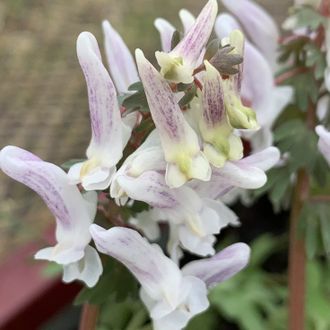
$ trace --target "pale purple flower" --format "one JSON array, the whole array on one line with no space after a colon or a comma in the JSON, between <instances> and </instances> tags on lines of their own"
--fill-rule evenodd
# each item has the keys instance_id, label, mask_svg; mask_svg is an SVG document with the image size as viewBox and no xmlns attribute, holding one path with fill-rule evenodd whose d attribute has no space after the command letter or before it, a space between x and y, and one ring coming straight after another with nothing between
<instances>
[{"instance_id":1,"label":"pale purple flower","mask_svg":"<svg viewBox=\"0 0 330 330\"><path fill-rule=\"evenodd\" d=\"M242 77L242 81L241 96L245 102L251 106L255 110L260 128L258 131L250 132L244 132L243 136L251 142L253 151L255 152L271 146L273 141L272 126L280 113L291 100L293 92L292 88L288 86L276 86L271 66L261 52L256 48L247 40L245 40L244 61ZM220 14L216 20L215 29L216 33L220 39L227 37L233 31L241 28L238 22L230 14Z\"/></svg>"},{"instance_id":2,"label":"pale purple flower","mask_svg":"<svg viewBox=\"0 0 330 330\"><path fill-rule=\"evenodd\" d=\"M144 87L152 117L160 137L161 144L164 152L164 156L167 163L166 172L166 183L171 187L177 187L181 186L187 181L193 178L199 179L205 181L209 180L211 173L210 165L201 151L197 135L187 122L168 83L144 56L141 50L136 50L136 58L140 77Z\"/></svg>"},{"instance_id":3,"label":"pale purple flower","mask_svg":"<svg viewBox=\"0 0 330 330\"><path fill-rule=\"evenodd\" d=\"M191 111L196 113L194 114L201 137L203 141L203 152L211 164L216 167L222 167L227 160L237 160L243 157L243 146L240 137L234 134L234 131L228 120L225 102L225 97L223 87L224 83L218 70L212 66L208 61L204 62L206 70L202 78L203 86L203 91L199 94L201 94L191 107Z\"/></svg>"},{"instance_id":4,"label":"pale purple flower","mask_svg":"<svg viewBox=\"0 0 330 330\"><path fill-rule=\"evenodd\" d=\"M227 9L237 17L242 24L245 31L246 31L249 38L256 46L265 57L274 70L277 66L276 62L279 34L279 30L275 21L262 7L253 1L249 0L221 0Z\"/></svg>"},{"instance_id":5,"label":"pale purple flower","mask_svg":"<svg viewBox=\"0 0 330 330\"><path fill-rule=\"evenodd\" d=\"M176 30L174 26L166 20L162 18L157 18L154 23L154 25L158 31L160 35L162 50L167 53L171 51L171 47L173 35ZM179 12L179 16L183 26L184 31L184 35L186 35L193 26L196 20L194 16L187 10L182 8Z\"/></svg>"},{"instance_id":6,"label":"pale purple flower","mask_svg":"<svg viewBox=\"0 0 330 330\"><path fill-rule=\"evenodd\" d=\"M184 328L192 317L207 309L209 305L207 297L207 288L228 279L245 267L249 259L250 250L248 246L242 243L233 245L222 251L212 258L194 262L185 266L182 270L170 259L164 255L159 245L149 243L138 233L131 229L116 227L106 230L96 225L92 225L90 230L97 247L100 252L110 255L125 265L133 274L141 285L140 296L149 311L155 330L180 330Z\"/></svg>"},{"instance_id":7,"label":"pale purple flower","mask_svg":"<svg viewBox=\"0 0 330 330\"><path fill-rule=\"evenodd\" d=\"M95 249L90 246L91 236L89 232L89 226L93 222L96 212L96 193L88 193L90 200L85 200L80 193L77 187L70 185L66 173L60 168L50 163L43 161L39 158L31 153L20 148L12 146L7 146L0 151L0 166L2 171L12 178L24 184L39 194L55 217L56 221L56 236L57 244L53 247L48 247L43 249L36 253L35 258L52 261L64 266L63 281L70 282L76 279L82 280L89 286L94 286L102 272L102 265L99 257Z\"/></svg>"},{"instance_id":8,"label":"pale purple flower","mask_svg":"<svg viewBox=\"0 0 330 330\"><path fill-rule=\"evenodd\" d=\"M156 52L156 57L161 69L161 73L167 80L178 83L191 83L193 80L193 72L208 41L212 31L218 8L217 1L215 0L209 0L196 19L193 25L191 25L192 20L187 21L187 15L183 14L185 24L187 28L190 27L183 39L170 52ZM166 27L164 20L161 24L157 24L160 31L163 36L162 39L163 48L168 51L170 36L173 33L167 22Z\"/></svg>"},{"instance_id":9,"label":"pale purple flower","mask_svg":"<svg viewBox=\"0 0 330 330\"><path fill-rule=\"evenodd\" d=\"M111 25L109 21L105 20L102 25L103 29L105 45L106 54L109 66L110 73L113 80L117 89L118 93L127 93L129 86L134 83L139 81L137 70L133 57L130 51L120 35Z\"/></svg>"},{"instance_id":10,"label":"pale purple flower","mask_svg":"<svg viewBox=\"0 0 330 330\"><path fill-rule=\"evenodd\" d=\"M117 95L115 87L106 69L103 64L97 42L94 36L88 32L82 32L77 39L77 55L87 83L90 113L92 133L91 141L86 153L88 160L84 162L73 165L68 174L73 184L81 182L85 190L102 190L109 187L112 177L116 170L116 165L123 155L123 150L126 145L131 134L132 126L134 126L136 114L130 115L122 119L117 99Z\"/></svg>"}]
</instances>

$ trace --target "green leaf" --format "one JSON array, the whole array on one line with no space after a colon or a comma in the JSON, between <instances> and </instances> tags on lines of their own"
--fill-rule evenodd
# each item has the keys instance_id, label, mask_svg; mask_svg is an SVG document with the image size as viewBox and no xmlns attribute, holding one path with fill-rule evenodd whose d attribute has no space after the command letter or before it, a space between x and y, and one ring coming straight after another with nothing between
<instances>
[{"instance_id":1,"label":"green leaf","mask_svg":"<svg viewBox=\"0 0 330 330\"><path fill-rule=\"evenodd\" d=\"M111 299L117 302L123 301L129 297L133 297L138 295L138 285L136 281L130 272L122 265L118 262L114 260L109 258L105 266L102 274L97 284L92 288L83 288L76 298L74 304L79 305L86 303L95 304L100 304L105 302L110 299Z\"/></svg>"},{"instance_id":2,"label":"green leaf","mask_svg":"<svg viewBox=\"0 0 330 330\"><path fill-rule=\"evenodd\" d=\"M216 311L211 308L208 309L208 310L194 317L189 323L185 329L186 330L199 330L203 329L212 330L218 330L219 328L219 322L218 317Z\"/></svg>"},{"instance_id":3,"label":"green leaf","mask_svg":"<svg viewBox=\"0 0 330 330\"><path fill-rule=\"evenodd\" d=\"M191 84L189 88L185 90L185 92L184 96L180 99L179 104L180 107L182 108L189 104L196 95L197 88L196 88L195 84Z\"/></svg>"},{"instance_id":4,"label":"green leaf","mask_svg":"<svg viewBox=\"0 0 330 330\"><path fill-rule=\"evenodd\" d=\"M64 170L68 171L74 164L86 161L86 159L72 159L60 165Z\"/></svg>"},{"instance_id":5,"label":"green leaf","mask_svg":"<svg viewBox=\"0 0 330 330\"><path fill-rule=\"evenodd\" d=\"M219 312L222 317L231 322L235 322L240 330L259 330L270 329L269 323L271 318L276 327L270 328L273 329L283 329L277 325L280 324L279 319L275 315L281 315L281 321L284 315L277 312L283 309L283 304L287 294L285 284L276 281L276 276L263 270L261 263L267 259L278 250L281 244L277 245L277 238L266 235L259 238L252 243L252 253L251 262L247 268L232 278L220 284L211 290L209 297L212 307Z\"/></svg>"},{"instance_id":6,"label":"green leaf","mask_svg":"<svg viewBox=\"0 0 330 330\"><path fill-rule=\"evenodd\" d=\"M307 27L313 30L315 30L321 25L325 25L326 21L325 17L318 13L314 8L306 6L302 6L295 11L292 17L295 24L294 23L294 28L296 29L300 28Z\"/></svg>"},{"instance_id":7,"label":"green leaf","mask_svg":"<svg viewBox=\"0 0 330 330\"><path fill-rule=\"evenodd\" d=\"M209 61L222 75L230 75L237 74L239 71L237 67L237 65L241 64L243 61L243 57L240 55L231 53L234 48L228 45L225 46L220 48L216 53Z\"/></svg>"},{"instance_id":8,"label":"green leaf","mask_svg":"<svg viewBox=\"0 0 330 330\"><path fill-rule=\"evenodd\" d=\"M181 35L179 31L175 30L172 36L171 41L171 50L175 48L180 41L181 39Z\"/></svg>"},{"instance_id":9,"label":"green leaf","mask_svg":"<svg viewBox=\"0 0 330 330\"><path fill-rule=\"evenodd\" d=\"M141 81L137 81L139 82L136 82L130 85L128 88L129 91L137 91L141 92L145 90L144 89L143 85Z\"/></svg>"},{"instance_id":10,"label":"green leaf","mask_svg":"<svg viewBox=\"0 0 330 330\"><path fill-rule=\"evenodd\" d=\"M204 56L204 60L210 61L216 54L221 46L221 42L218 38L211 40L207 46ZM233 50L233 47L232 48Z\"/></svg>"},{"instance_id":11,"label":"green leaf","mask_svg":"<svg viewBox=\"0 0 330 330\"><path fill-rule=\"evenodd\" d=\"M131 112L135 111L148 112L150 111L144 90L139 90L133 94L126 94L122 96L121 105L126 109L125 114L131 113Z\"/></svg>"}]
</instances>

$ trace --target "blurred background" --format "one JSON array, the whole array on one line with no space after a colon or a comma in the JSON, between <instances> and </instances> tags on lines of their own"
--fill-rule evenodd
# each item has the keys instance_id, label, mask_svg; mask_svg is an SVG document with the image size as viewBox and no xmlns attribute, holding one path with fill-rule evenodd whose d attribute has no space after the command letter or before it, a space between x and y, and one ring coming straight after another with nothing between
<instances>
[{"instance_id":1,"label":"blurred background","mask_svg":"<svg viewBox=\"0 0 330 330\"><path fill-rule=\"evenodd\" d=\"M80 32L86 30L92 32L97 38L102 50L103 42L101 23L103 19L109 19L114 27L118 30L133 52L136 47L142 48L151 60L155 50L160 48L159 38L153 22L157 16L165 18L180 27L177 14L180 8L188 8L193 14L197 14L204 4L202 0L93 0L0 0L0 141L1 147L11 144L26 148L45 160L59 164L73 158L83 158L90 136L88 104L85 82L76 56L75 47L76 38ZM0 177L0 269L16 251L33 241L43 246L44 233L53 221L52 216L38 197L26 188L8 179L1 172ZM286 0L259 0L258 2L270 12L279 23L283 21L291 2ZM0 281L0 299L4 298L4 284Z\"/></svg>"}]
</instances>

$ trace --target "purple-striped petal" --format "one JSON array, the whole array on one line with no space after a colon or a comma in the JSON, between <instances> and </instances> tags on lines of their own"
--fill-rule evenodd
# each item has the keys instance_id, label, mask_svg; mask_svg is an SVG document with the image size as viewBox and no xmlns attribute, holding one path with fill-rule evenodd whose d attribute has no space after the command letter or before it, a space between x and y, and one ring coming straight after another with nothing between
<instances>
[{"instance_id":1,"label":"purple-striped petal","mask_svg":"<svg viewBox=\"0 0 330 330\"><path fill-rule=\"evenodd\" d=\"M203 49L206 45L212 32L217 13L218 7L216 0L209 0L198 16L194 24L179 44L174 48L172 52L174 56L179 56L185 59L189 64L194 65L197 61Z\"/></svg>"},{"instance_id":2,"label":"purple-striped petal","mask_svg":"<svg viewBox=\"0 0 330 330\"><path fill-rule=\"evenodd\" d=\"M218 8L216 0L209 0L197 18L195 22L184 37L170 53L158 52L155 53L158 63L161 68L161 73L167 80L178 83L191 83L193 80L193 72L208 41L212 31Z\"/></svg>"},{"instance_id":3,"label":"purple-striped petal","mask_svg":"<svg viewBox=\"0 0 330 330\"><path fill-rule=\"evenodd\" d=\"M164 151L165 159L168 163L166 173L166 181L169 186L174 187L178 187L185 183L188 179L195 178L207 181L210 177L211 172L209 164L201 152L197 135L187 122L167 82L144 56L141 50L136 50L136 56L139 73L145 90L151 114L157 130L160 136L161 143Z\"/></svg>"},{"instance_id":4,"label":"purple-striped petal","mask_svg":"<svg viewBox=\"0 0 330 330\"><path fill-rule=\"evenodd\" d=\"M50 163L44 161L29 152L14 146L8 146L1 150L0 157L0 164L2 171L15 180L24 184L36 192L44 201L56 219L57 228L56 231L57 246L44 249L37 253L36 258L52 260L60 264L68 264L79 260L83 258L85 248L88 244L91 238L89 232L89 225L94 221L90 217L86 204L77 187L69 184L67 175L62 169Z\"/></svg>"},{"instance_id":5,"label":"purple-striped petal","mask_svg":"<svg viewBox=\"0 0 330 330\"><path fill-rule=\"evenodd\" d=\"M77 166L69 171L69 176L72 182L80 181L86 190L101 190L108 187L115 171L115 167L122 156L123 150L128 140L132 128L127 126L122 120L118 103L116 89L106 69L103 64L97 42L94 36L88 32L82 32L77 39L77 55L87 83L90 113L92 133L92 138L86 153L89 160L81 164L79 178L77 175Z\"/></svg>"},{"instance_id":6,"label":"purple-striped petal","mask_svg":"<svg viewBox=\"0 0 330 330\"><path fill-rule=\"evenodd\" d=\"M161 249L148 243L146 239L142 238L141 235L134 230L126 228L116 227L106 230L97 225L91 225L90 230L93 238L99 251L115 258L124 264L135 276L151 297L157 298L163 294L162 287L167 291L169 283L175 287L177 287L181 280L181 273L175 264L162 253Z\"/></svg>"},{"instance_id":7,"label":"purple-striped petal","mask_svg":"<svg viewBox=\"0 0 330 330\"><path fill-rule=\"evenodd\" d=\"M202 108L202 117L199 121L199 127L203 140L203 151L210 163L217 167L222 167L227 159L232 160L240 159L243 155L243 146L239 137L233 134L233 128L229 125L226 114L223 87L223 81L218 70L206 61L204 62L206 70L203 79Z\"/></svg>"},{"instance_id":8,"label":"purple-striped petal","mask_svg":"<svg viewBox=\"0 0 330 330\"><path fill-rule=\"evenodd\" d=\"M164 254L159 246L154 244L152 245L138 233L132 229L116 227L106 230L96 225L92 225L90 229L98 250L115 258L122 263L130 270L140 283L142 287L141 294L142 299L150 313L150 316L160 329L164 329L164 325L171 325L171 329L181 329L186 325L191 317L204 310L208 307L207 292L205 284L199 279L191 276L182 276L181 272L175 263L167 257Z\"/></svg>"},{"instance_id":9,"label":"purple-striped petal","mask_svg":"<svg viewBox=\"0 0 330 330\"><path fill-rule=\"evenodd\" d=\"M172 25L166 20L161 18L157 18L154 23L154 25L158 31L160 35L161 41L162 50L165 52L169 52L171 51L171 47L173 34L175 31L175 27Z\"/></svg>"},{"instance_id":10,"label":"purple-striped petal","mask_svg":"<svg viewBox=\"0 0 330 330\"><path fill-rule=\"evenodd\" d=\"M279 35L279 30L274 20L264 9L254 2L249 0L222 0L223 4L239 19L250 39L265 56L274 69L276 66L276 60Z\"/></svg>"},{"instance_id":11,"label":"purple-striped petal","mask_svg":"<svg viewBox=\"0 0 330 330\"><path fill-rule=\"evenodd\" d=\"M192 14L192 13L185 9L181 9L179 12L179 16L183 26L184 30L184 35L186 35L194 25L196 21L196 19Z\"/></svg>"},{"instance_id":12,"label":"purple-striped petal","mask_svg":"<svg viewBox=\"0 0 330 330\"><path fill-rule=\"evenodd\" d=\"M113 80L119 93L128 93L128 87L139 80L136 67L133 56L125 43L122 38L116 30L111 26L110 22L105 20L102 25L103 29L106 53L110 71Z\"/></svg>"},{"instance_id":13,"label":"purple-striped petal","mask_svg":"<svg viewBox=\"0 0 330 330\"><path fill-rule=\"evenodd\" d=\"M247 266L250 256L250 250L249 246L243 243L236 243L226 248L214 256L210 258L191 262L184 266L182 270L183 274L193 276L199 278L206 283L207 287L211 287L226 280L230 278Z\"/></svg>"}]
</instances>

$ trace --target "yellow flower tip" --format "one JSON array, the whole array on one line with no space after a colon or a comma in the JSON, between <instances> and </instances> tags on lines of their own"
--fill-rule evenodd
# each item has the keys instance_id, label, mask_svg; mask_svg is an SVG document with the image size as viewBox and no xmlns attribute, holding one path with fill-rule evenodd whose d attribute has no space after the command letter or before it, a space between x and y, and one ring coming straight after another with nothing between
<instances>
[{"instance_id":1,"label":"yellow flower tip","mask_svg":"<svg viewBox=\"0 0 330 330\"><path fill-rule=\"evenodd\" d=\"M206 235L205 231L202 227L200 221L198 221L199 219L194 216L191 216L186 219L188 220L187 222L189 226L189 227L193 233L200 237L204 237Z\"/></svg>"},{"instance_id":2,"label":"yellow flower tip","mask_svg":"<svg viewBox=\"0 0 330 330\"><path fill-rule=\"evenodd\" d=\"M236 95L232 92L228 92L225 96L225 104L230 125L234 128L239 129L251 129L255 130L259 129L259 123L258 125L256 114L254 110L250 108L243 105L241 101L239 96Z\"/></svg>"},{"instance_id":3,"label":"yellow flower tip","mask_svg":"<svg viewBox=\"0 0 330 330\"><path fill-rule=\"evenodd\" d=\"M100 163L97 159L93 158L90 159L84 162L81 168L80 173L80 179L87 175L93 170L100 165Z\"/></svg>"},{"instance_id":4,"label":"yellow flower tip","mask_svg":"<svg viewBox=\"0 0 330 330\"><path fill-rule=\"evenodd\" d=\"M186 65L185 64L182 57L178 56L174 56L174 55L163 52L157 51L155 54L157 61L161 68L160 72L164 78L172 82L179 83L191 83L193 80L193 69Z\"/></svg>"},{"instance_id":5,"label":"yellow flower tip","mask_svg":"<svg viewBox=\"0 0 330 330\"><path fill-rule=\"evenodd\" d=\"M232 52L233 53L241 55L243 55L244 47L244 37L243 33L239 30L236 29L231 32L229 36L229 44L234 47L234 48Z\"/></svg>"}]
</instances>

